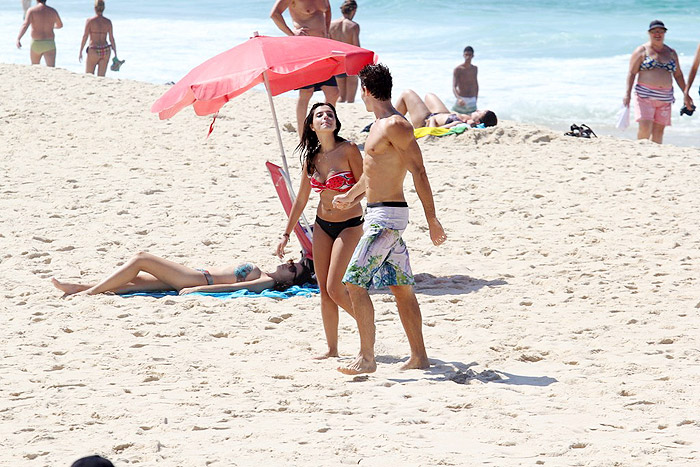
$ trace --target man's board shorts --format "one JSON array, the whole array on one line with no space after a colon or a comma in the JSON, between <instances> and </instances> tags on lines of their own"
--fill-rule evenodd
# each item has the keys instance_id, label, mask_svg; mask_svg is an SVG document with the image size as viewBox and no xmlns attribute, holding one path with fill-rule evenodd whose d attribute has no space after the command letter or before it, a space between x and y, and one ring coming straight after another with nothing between
<instances>
[{"instance_id":1,"label":"man's board shorts","mask_svg":"<svg viewBox=\"0 0 700 467\"><path fill-rule=\"evenodd\" d=\"M31 51L40 55L52 51L56 49L55 42L54 40L33 40L31 44Z\"/></svg>"},{"instance_id":2,"label":"man's board shorts","mask_svg":"<svg viewBox=\"0 0 700 467\"><path fill-rule=\"evenodd\" d=\"M460 100L461 99L465 102L465 106L461 106L456 103L452 108L452 110L461 113L471 113L477 110L477 97L464 97L460 96Z\"/></svg>"},{"instance_id":3,"label":"man's board shorts","mask_svg":"<svg viewBox=\"0 0 700 467\"><path fill-rule=\"evenodd\" d=\"M325 81L313 84L299 88L300 89L312 89L313 87L314 92L322 90L322 87L327 86L338 87L337 82L335 76L332 76L332 77Z\"/></svg>"},{"instance_id":4,"label":"man's board shorts","mask_svg":"<svg viewBox=\"0 0 700 467\"><path fill-rule=\"evenodd\" d=\"M673 95L673 88L663 88L650 86L646 84L637 84L635 87L635 107L636 121L647 120L665 126L671 126L671 116L672 104L674 100Z\"/></svg>"},{"instance_id":5,"label":"man's board shorts","mask_svg":"<svg viewBox=\"0 0 700 467\"><path fill-rule=\"evenodd\" d=\"M366 210L363 234L354 252L342 281L368 289L372 286L379 288L394 286L414 285L415 282L410 265L408 250L401 236L408 224L409 214L408 205L404 202L385 202L383 203L369 203Z\"/></svg>"}]
</instances>

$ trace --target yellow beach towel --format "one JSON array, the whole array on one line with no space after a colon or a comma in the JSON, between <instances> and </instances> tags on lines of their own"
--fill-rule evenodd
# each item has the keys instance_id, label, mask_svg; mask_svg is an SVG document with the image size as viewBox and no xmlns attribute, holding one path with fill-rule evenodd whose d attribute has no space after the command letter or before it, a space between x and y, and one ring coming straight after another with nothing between
<instances>
[{"instance_id":1,"label":"yellow beach towel","mask_svg":"<svg viewBox=\"0 0 700 467\"><path fill-rule=\"evenodd\" d=\"M430 135L437 136L442 136L447 134L451 132L451 129L446 128L428 127L423 127L414 129L414 135L416 139L426 136Z\"/></svg>"}]
</instances>

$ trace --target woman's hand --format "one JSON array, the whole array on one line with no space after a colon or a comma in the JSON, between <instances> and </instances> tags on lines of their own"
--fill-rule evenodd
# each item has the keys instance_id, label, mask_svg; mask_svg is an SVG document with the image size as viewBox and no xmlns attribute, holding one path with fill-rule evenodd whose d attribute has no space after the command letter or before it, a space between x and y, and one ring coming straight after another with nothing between
<instances>
[{"instance_id":1,"label":"woman's hand","mask_svg":"<svg viewBox=\"0 0 700 467\"><path fill-rule=\"evenodd\" d=\"M691 109L695 108L693 99L691 97L688 92L684 92L684 104L687 109Z\"/></svg>"},{"instance_id":2,"label":"woman's hand","mask_svg":"<svg viewBox=\"0 0 700 467\"><path fill-rule=\"evenodd\" d=\"M178 295L185 295L200 291L200 287L187 287L180 290Z\"/></svg>"},{"instance_id":3,"label":"woman's hand","mask_svg":"<svg viewBox=\"0 0 700 467\"><path fill-rule=\"evenodd\" d=\"M284 235L281 238L276 250L276 254L280 259L284 257L285 253L285 248L288 242L290 236Z\"/></svg>"},{"instance_id":4,"label":"woman's hand","mask_svg":"<svg viewBox=\"0 0 700 467\"><path fill-rule=\"evenodd\" d=\"M629 107L631 99L631 97L630 96L627 96L623 97L623 106L625 107Z\"/></svg>"}]
</instances>

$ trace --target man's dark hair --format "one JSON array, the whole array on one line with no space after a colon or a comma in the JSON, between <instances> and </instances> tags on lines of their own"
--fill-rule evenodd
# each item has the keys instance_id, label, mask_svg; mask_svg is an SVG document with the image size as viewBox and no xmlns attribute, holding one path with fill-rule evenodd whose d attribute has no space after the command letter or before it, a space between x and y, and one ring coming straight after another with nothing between
<instances>
[{"instance_id":1,"label":"man's dark hair","mask_svg":"<svg viewBox=\"0 0 700 467\"><path fill-rule=\"evenodd\" d=\"M346 14L348 14L356 10L357 10L357 4L355 0L345 0L345 1L340 7L341 13Z\"/></svg>"},{"instance_id":2,"label":"man's dark hair","mask_svg":"<svg viewBox=\"0 0 700 467\"><path fill-rule=\"evenodd\" d=\"M40 3L45 4L46 2L46 0L36 0Z\"/></svg>"},{"instance_id":3,"label":"man's dark hair","mask_svg":"<svg viewBox=\"0 0 700 467\"><path fill-rule=\"evenodd\" d=\"M359 73L362 87L366 88L372 96L379 100L385 101L391 99L391 92L393 84L391 74L388 68L382 64L378 64L374 65L366 65Z\"/></svg>"},{"instance_id":4,"label":"man's dark hair","mask_svg":"<svg viewBox=\"0 0 700 467\"><path fill-rule=\"evenodd\" d=\"M474 49L470 46L466 46L464 49L463 53L469 52L473 54L474 54Z\"/></svg>"},{"instance_id":5,"label":"man's dark hair","mask_svg":"<svg viewBox=\"0 0 700 467\"><path fill-rule=\"evenodd\" d=\"M483 117L479 119L480 123L483 123L485 127L492 127L497 125L498 121L496 114L492 111L491 112L490 110L485 113Z\"/></svg>"}]
</instances>

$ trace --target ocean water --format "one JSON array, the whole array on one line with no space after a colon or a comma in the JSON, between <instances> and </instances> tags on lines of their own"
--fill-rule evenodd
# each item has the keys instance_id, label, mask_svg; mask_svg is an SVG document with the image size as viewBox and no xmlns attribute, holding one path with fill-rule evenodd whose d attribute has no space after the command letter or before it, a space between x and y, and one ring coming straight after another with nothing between
<instances>
[{"instance_id":1,"label":"ocean water","mask_svg":"<svg viewBox=\"0 0 700 467\"><path fill-rule=\"evenodd\" d=\"M361 46L374 50L393 72L395 94L409 87L421 94L435 92L452 105L452 69L461 62L463 46L470 45L475 49L474 64L479 67L479 108L491 108L503 119L537 124L564 131L573 123L586 123L598 133L635 139L636 124L623 132L613 128L621 103L631 50L647 40L646 28L652 19L662 19L668 28L666 42L678 52L682 69L687 76L699 39L700 2L696 0L654 1L635 0L564 2L553 0L504 0L494 3L433 0L359 0L356 21L361 24ZM149 0L108 0L105 15L113 21L119 57L128 60L119 73L107 72L109 76L159 83L177 81L197 64L249 38L255 30L265 35L281 35L268 16L273 0ZM84 68L77 60L85 19L93 14L91 0L51 0L47 3L58 10L66 27L57 31L57 66L78 72ZM29 35L25 35L22 51L13 46L22 21L21 0L2 0L0 7L0 62L28 63ZM700 115L679 117L683 93L676 87L672 127L666 130L665 141L684 146L700 146ZM334 17L339 17L341 0L331 0ZM699 103L700 75L696 80L694 96Z\"/></svg>"}]
</instances>

